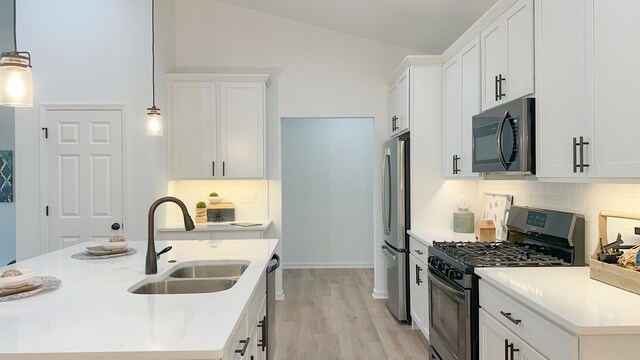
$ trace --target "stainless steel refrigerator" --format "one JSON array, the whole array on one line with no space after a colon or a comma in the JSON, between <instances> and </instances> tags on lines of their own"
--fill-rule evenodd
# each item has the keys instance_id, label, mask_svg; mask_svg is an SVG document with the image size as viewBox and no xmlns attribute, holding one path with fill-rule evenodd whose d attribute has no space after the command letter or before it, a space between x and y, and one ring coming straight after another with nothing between
<instances>
[{"instance_id":1,"label":"stainless steel refrigerator","mask_svg":"<svg viewBox=\"0 0 640 360\"><path fill-rule=\"evenodd\" d=\"M398 320L408 321L409 297L409 288L407 284L408 274L408 257L409 253L407 229L410 229L409 164L409 134L407 133L387 141L384 145L383 185L382 194L384 237L384 243L381 250L385 257L388 297L386 302L388 307Z\"/></svg>"}]
</instances>

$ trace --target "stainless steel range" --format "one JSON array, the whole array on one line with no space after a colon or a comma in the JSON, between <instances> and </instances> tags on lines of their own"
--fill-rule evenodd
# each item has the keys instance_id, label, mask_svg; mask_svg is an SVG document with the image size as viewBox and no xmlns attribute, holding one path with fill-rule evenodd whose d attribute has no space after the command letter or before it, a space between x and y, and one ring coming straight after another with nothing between
<instances>
[{"instance_id":1,"label":"stainless steel range","mask_svg":"<svg viewBox=\"0 0 640 360\"><path fill-rule=\"evenodd\" d=\"M508 221L509 236L507 242L482 243L476 242L435 242L429 248L429 260L430 341L432 346L432 360L478 360L478 308L478 276L474 274L474 267L573 266L583 266L585 253L584 242L585 227L584 216L576 214L542 209L512 206Z\"/></svg>"}]
</instances>

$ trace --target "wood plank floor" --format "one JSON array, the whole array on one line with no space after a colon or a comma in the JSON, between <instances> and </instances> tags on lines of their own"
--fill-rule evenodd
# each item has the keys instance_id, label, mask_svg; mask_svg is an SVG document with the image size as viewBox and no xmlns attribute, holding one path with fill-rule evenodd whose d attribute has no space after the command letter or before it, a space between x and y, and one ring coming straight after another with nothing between
<instances>
[{"instance_id":1,"label":"wood plank floor","mask_svg":"<svg viewBox=\"0 0 640 360\"><path fill-rule=\"evenodd\" d=\"M384 300L376 300L372 298L373 281L373 269L285 269L283 273L285 300L276 302L276 340L274 346L275 360L304 360L361 359L382 360L429 359L428 342L418 330L412 330L410 326L396 320L386 307Z\"/></svg>"}]
</instances>

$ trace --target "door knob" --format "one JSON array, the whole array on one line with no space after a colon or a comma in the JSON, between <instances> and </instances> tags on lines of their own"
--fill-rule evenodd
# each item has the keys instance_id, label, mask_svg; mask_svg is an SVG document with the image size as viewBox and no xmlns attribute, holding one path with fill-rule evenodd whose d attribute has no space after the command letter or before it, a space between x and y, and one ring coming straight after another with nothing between
<instances>
[{"instance_id":1,"label":"door knob","mask_svg":"<svg viewBox=\"0 0 640 360\"><path fill-rule=\"evenodd\" d=\"M122 226L118 223L114 223L111 225L111 229L113 230L117 230L116 231L120 229L121 227Z\"/></svg>"}]
</instances>

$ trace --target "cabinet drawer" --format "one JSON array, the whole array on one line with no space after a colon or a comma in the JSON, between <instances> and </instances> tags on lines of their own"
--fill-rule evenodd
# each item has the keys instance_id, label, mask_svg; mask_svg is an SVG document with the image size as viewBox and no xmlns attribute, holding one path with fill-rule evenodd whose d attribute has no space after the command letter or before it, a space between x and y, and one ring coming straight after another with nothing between
<instances>
[{"instance_id":1,"label":"cabinet drawer","mask_svg":"<svg viewBox=\"0 0 640 360\"><path fill-rule=\"evenodd\" d=\"M480 307L507 328L516 334L549 359L578 359L578 338L566 332L557 326L549 322L526 307L485 282L481 280L480 285L479 299Z\"/></svg>"},{"instance_id":2,"label":"cabinet drawer","mask_svg":"<svg viewBox=\"0 0 640 360\"><path fill-rule=\"evenodd\" d=\"M424 263L426 266L428 263L428 246L425 244L412 237L410 237L410 253L415 255L417 259Z\"/></svg>"}]
</instances>

